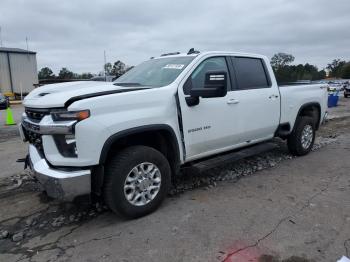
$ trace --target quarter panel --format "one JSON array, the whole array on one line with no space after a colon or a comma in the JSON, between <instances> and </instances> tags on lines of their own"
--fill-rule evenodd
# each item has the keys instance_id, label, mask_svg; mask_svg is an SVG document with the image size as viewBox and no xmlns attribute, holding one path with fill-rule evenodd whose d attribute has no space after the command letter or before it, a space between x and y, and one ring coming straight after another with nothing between
<instances>
[{"instance_id":1,"label":"quarter panel","mask_svg":"<svg viewBox=\"0 0 350 262\"><path fill-rule=\"evenodd\" d=\"M319 84L313 85L304 85L288 86L284 86L280 87L281 99L281 123L290 123L292 129L293 128L300 108L304 105L310 103L318 103L321 108L321 118L323 117L327 109L327 89L323 85Z\"/></svg>"}]
</instances>

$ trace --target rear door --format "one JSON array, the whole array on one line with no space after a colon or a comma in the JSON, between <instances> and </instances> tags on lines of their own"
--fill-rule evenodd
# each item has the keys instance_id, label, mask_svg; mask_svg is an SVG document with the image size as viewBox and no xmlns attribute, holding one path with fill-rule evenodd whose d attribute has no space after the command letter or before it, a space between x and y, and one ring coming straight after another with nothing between
<instances>
[{"instance_id":1,"label":"rear door","mask_svg":"<svg viewBox=\"0 0 350 262\"><path fill-rule=\"evenodd\" d=\"M235 84L233 85L232 98L235 103L231 107L231 112L232 130L235 130L237 137L236 141L244 142L248 143L255 140L262 140L272 138L279 124L280 110L280 97L277 84L271 81L267 67L264 60L260 58L250 57L235 57L231 56L231 79L234 79Z\"/></svg>"}]
</instances>

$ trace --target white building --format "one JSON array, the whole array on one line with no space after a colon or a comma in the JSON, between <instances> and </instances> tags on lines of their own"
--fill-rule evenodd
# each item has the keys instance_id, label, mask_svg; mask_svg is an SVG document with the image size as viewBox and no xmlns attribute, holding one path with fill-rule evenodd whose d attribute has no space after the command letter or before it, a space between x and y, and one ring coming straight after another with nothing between
<instances>
[{"instance_id":1,"label":"white building","mask_svg":"<svg viewBox=\"0 0 350 262\"><path fill-rule=\"evenodd\" d=\"M21 92L25 95L34 89L34 84L38 84L38 77L36 56L36 52L34 52L16 48L8 48L0 47L0 93L14 93L20 96Z\"/></svg>"}]
</instances>

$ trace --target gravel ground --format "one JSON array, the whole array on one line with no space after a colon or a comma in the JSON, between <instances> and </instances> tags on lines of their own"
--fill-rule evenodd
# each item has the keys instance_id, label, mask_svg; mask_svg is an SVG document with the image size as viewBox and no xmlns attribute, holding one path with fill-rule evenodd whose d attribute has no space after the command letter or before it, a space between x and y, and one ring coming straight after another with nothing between
<instances>
[{"instance_id":1,"label":"gravel ground","mask_svg":"<svg viewBox=\"0 0 350 262\"><path fill-rule=\"evenodd\" d=\"M279 146L275 149L265 153L238 161L228 165L224 165L218 168L213 169L199 176L182 176L176 179L176 181L169 195L175 195L182 192L200 187L205 187L208 189L215 187L218 181L237 181L241 178L265 169L277 166L280 162L294 158L289 152L284 142L276 138L275 143ZM326 137L318 136L313 147L313 151L317 150L329 144L337 141L336 134L331 133Z\"/></svg>"}]
</instances>

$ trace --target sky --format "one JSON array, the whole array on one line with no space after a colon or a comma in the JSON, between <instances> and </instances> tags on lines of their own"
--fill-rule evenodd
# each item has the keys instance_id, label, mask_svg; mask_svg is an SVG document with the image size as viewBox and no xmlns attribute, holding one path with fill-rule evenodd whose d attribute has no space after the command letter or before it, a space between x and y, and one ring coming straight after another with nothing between
<instances>
[{"instance_id":1,"label":"sky","mask_svg":"<svg viewBox=\"0 0 350 262\"><path fill-rule=\"evenodd\" d=\"M257 53L272 57L274 53L282 52L293 54L296 58L294 63L312 63L322 69L335 58L350 60L350 0L193 0L189 1L181 0L100 0L96 1L78 0L63 0L59 1L47 0L0 0L0 22L3 47L26 48L26 37L28 37L29 49L37 52L38 69L48 66L56 73L64 66L77 73L88 72L96 73L102 70L105 50L108 62L122 61L128 65L135 65L153 56L175 51L186 52L191 48L202 51L239 51Z\"/></svg>"}]
</instances>

